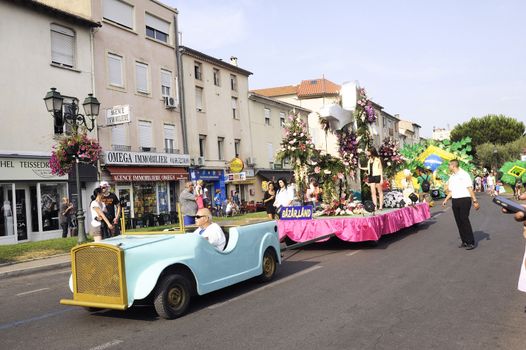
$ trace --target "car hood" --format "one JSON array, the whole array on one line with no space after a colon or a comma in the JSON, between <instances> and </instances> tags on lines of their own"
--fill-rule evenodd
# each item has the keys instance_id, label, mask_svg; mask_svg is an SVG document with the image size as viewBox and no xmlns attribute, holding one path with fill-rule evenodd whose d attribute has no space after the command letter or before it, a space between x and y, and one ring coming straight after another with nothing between
<instances>
[{"instance_id":1,"label":"car hood","mask_svg":"<svg viewBox=\"0 0 526 350\"><path fill-rule=\"evenodd\" d=\"M174 234L162 234L160 235L128 235L118 236L106 239L100 242L103 243L110 244L118 247L124 250L130 249L141 246L155 243L171 239L174 239Z\"/></svg>"}]
</instances>

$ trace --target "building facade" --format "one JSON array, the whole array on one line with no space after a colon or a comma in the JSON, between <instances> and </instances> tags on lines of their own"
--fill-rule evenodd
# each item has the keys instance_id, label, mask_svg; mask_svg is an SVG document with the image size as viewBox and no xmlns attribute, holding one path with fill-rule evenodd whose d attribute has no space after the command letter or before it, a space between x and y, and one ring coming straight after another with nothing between
<instances>
[{"instance_id":1,"label":"building facade","mask_svg":"<svg viewBox=\"0 0 526 350\"><path fill-rule=\"evenodd\" d=\"M102 164L102 179L110 182L121 201L130 224L141 226L174 221L178 195L182 188L182 183L188 179L189 155L184 151L183 126L179 103L177 59L177 10L154 0L123 1L119 0L102 0L92 2L93 18L103 24L94 34L94 52L95 84L98 98L102 105L99 119L98 137L104 152Z\"/></svg>"},{"instance_id":2,"label":"building facade","mask_svg":"<svg viewBox=\"0 0 526 350\"><path fill-rule=\"evenodd\" d=\"M311 111L305 108L299 107L292 104L280 101L254 93L249 93L249 107L250 125L252 145L252 162L255 168L256 180L254 191L254 197L256 201L261 201L266 190L268 181L276 182L278 179L283 178L288 182L293 178L292 165L286 160L278 163L275 159L284 135L284 127L290 115L299 114L307 123L307 118Z\"/></svg>"},{"instance_id":3,"label":"building facade","mask_svg":"<svg viewBox=\"0 0 526 350\"><path fill-rule=\"evenodd\" d=\"M234 196L236 191L241 201L249 201L254 198L255 188L254 163L251 157L253 147L250 130L248 99L248 78L252 73L237 66L237 60L233 57L229 63L190 48L181 46L182 68L181 72L184 94L185 116L188 133L188 147L191 158L190 176L192 180L204 180L208 195L212 198L216 191L220 191L222 200Z\"/></svg>"},{"instance_id":4,"label":"building facade","mask_svg":"<svg viewBox=\"0 0 526 350\"><path fill-rule=\"evenodd\" d=\"M68 187L68 176L59 177L52 175L49 163L52 148L65 129L55 125L52 117L47 111L43 98L52 86L64 95L64 108L70 107L74 97L82 99L93 92L92 41L92 32L99 24L85 17L52 7L45 1L1 1L0 6L0 41L7 47L3 54L4 63L0 68L1 79L0 86L3 96L0 112L5 126L0 132L0 200L2 211L0 215L0 245L60 237L59 208L62 198L74 192Z\"/></svg>"}]
</instances>

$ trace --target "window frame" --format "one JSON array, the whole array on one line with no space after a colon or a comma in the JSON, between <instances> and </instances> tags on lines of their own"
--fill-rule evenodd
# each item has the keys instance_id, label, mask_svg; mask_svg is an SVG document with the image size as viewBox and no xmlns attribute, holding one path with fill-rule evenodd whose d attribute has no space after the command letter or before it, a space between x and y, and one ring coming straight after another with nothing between
<instances>
[{"instance_id":1,"label":"window frame","mask_svg":"<svg viewBox=\"0 0 526 350\"><path fill-rule=\"evenodd\" d=\"M128 1L117 0L102 0L101 8L101 12L102 18L103 20L116 25L127 29L133 31L135 30L136 21L135 20L135 7L133 4L126 2ZM105 17L104 9L104 2L109 1L118 2L129 7L131 11L131 26L129 26L118 21L118 20L107 17Z\"/></svg>"},{"instance_id":2,"label":"window frame","mask_svg":"<svg viewBox=\"0 0 526 350\"><path fill-rule=\"evenodd\" d=\"M197 111L202 112L203 112L205 108L204 97L204 88L200 86L196 86L195 89L195 102L196 100L195 106ZM196 98L198 97L198 92L196 91L201 91L200 95L200 99Z\"/></svg>"},{"instance_id":3,"label":"window frame","mask_svg":"<svg viewBox=\"0 0 526 350\"><path fill-rule=\"evenodd\" d=\"M108 74L107 72L108 78L108 85L114 87L124 89L126 84L125 77L125 73L124 75L125 70L124 65L125 61L124 56L111 52L107 52L106 58L107 60ZM111 82L110 60L111 56L112 56L119 59L120 63L120 77L122 82L122 86Z\"/></svg>"},{"instance_id":4,"label":"window frame","mask_svg":"<svg viewBox=\"0 0 526 350\"><path fill-rule=\"evenodd\" d=\"M73 69L77 67L77 61L76 63L77 55L77 33L73 28L67 27L57 23L51 23L50 28L50 37L51 59L51 63L54 65ZM70 37L72 42L71 45L72 52L71 53L71 61L72 65L67 64L63 62L55 61L53 59L53 53L58 51L54 51L54 47L53 42L54 34L52 33L57 33L54 35L60 35ZM56 29L64 29L64 31L60 31ZM65 33L69 31L71 34ZM55 29L54 27L60 27Z\"/></svg>"},{"instance_id":5,"label":"window frame","mask_svg":"<svg viewBox=\"0 0 526 350\"><path fill-rule=\"evenodd\" d=\"M207 136L203 134L200 134L199 137L199 151L200 157L206 157L206 142Z\"/></svg>"},{"instance_id":6,"label":"window frame","mask_svg":"<svg viewBox=\"0 0 526 350\"><path fill-rule=\"evenodd\" d=\"M173 87L172 89L173 81L173 75L172 71L169 70L164 68L161 68L160 71L160 79L161 91L161 95L163 98L166 97L174 97L173 94ZM168 95L164 94L163 87L165 87L163 84L163 74L166 74L166 72L169 76L170 86L168 87L169 91L169 93Z\"/></svg>"},{"instance_id":7,"label":"window frame","mask_svg":"<svg viewBox=\"0 0 526 350\"><path fill-rule=\"evenodd\" d=\"M221 85L221 81L220 77L221 73L220 69L214 67L213 70L213 81L215 86L220 87Z\"/></svg>"},{"instance_id":8,"label":"window frame","mask_svg":"<svg viewBox=\"0 0 526 350\"><path fill-rule=\"evenodd\" d=\"M238 111L238 98L236 97L231 97L232 113L233 119L237 120L241 119L240 118Z\"/></svg>"},{"instance_id":9,"label":"window frame","mask_svg":"<svg viewBox=\"0 0 526 350\"><path fill-rule=\"evenodd\" d=\"M135 70L135 91L139 94L145 95L149 95L151 92L151 86L149 76L149 64L141 61L135 61L135 66L134 64ZM138 66L144 66L145 70L145 76L146 90L144 91L140 90L138 84L139 81L138 76L138 72L137 70Z\"/></svg>"},{"instance_id":10,"label":"window frame","mask_svg":"<svg viewBox=\"0 0 526 350\"><path fill-rule=\"evenodd\" d=\"M264 125L267 126L271 126L271 109L266 107L264 109ZM268 114L267 112L268 110Z\"/></svg>"},{"instance_id":11,"label":"window frame","mask_svg":"<svg viewBox=\"0 0 526 350\"><path fill-rule=\"evenodd\" d=\"M217 137L218 155L218 160L224 160L225 158L224 150L225 138L223 137Z\"/></svg>"},{"instance_id":12,"label":"window frame","mask_svg":"<svg viewBox=\"0 0 526 350\"><path fill-rule=\"evenodd\" d=\"M233 74L230 74L230 82L231 90L236 92L238 91L238 87L237 76Z\"/></svg>"},{"instance_id":13,"label":"window frame","mask_svg":"<svg viewBox=\"0 0 526 350\"><path fill-rule=\"evenodd\" d=\"M202 81L203 79L203 66L201 62L195 61L194 62L194 78L197 80Z\"/></svg>"}]
</instances>

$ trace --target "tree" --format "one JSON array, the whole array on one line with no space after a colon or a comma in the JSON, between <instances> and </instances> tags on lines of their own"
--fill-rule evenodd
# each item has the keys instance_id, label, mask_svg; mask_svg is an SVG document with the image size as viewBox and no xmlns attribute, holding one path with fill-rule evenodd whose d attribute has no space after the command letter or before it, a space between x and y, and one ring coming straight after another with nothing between
<instances>
[{"instance_id":1,"label":"tree","mask_svg":"<svg viewBox=\"0 0 526 350\"><path fill-rule=\"evenodd\" d=\"M466 137L470 137L472 141L472 146L476 148L478 146L484 143L498 144L501 145L517 140L524 134L525 129L525 125L513 118L502 115L487 115L481 118L473 118L469 121L455 126L451 133L451 141L459 141Z\"/></svg>"},{"instance_id":2,"label":"tree","mask_svg":"<svg viewBox=\"0 0 526 350\"><path fill-rule=\"evenodd\" d=\"M485 143L478 146L476 157L479 165L488 169L496 166L498 167L505 162L514 161L519 160L521 155L526 147L526 137L522 137L514 141L503 145L495 145L491 143Z\"/></svg>"}]
</instances>

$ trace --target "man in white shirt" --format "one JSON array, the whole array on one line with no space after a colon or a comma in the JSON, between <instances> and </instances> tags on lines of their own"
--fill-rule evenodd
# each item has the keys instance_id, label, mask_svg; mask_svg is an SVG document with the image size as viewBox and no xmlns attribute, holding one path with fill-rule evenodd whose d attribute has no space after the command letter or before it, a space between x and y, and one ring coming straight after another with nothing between
<instances>
[{"instance_id":1,"label":"man in white shirt","mask_svg":"<svg viewBox=\"0 0 526 350\"><path fill-rule=\"evenodd\" d=\"M225 247L226 242L226 238L220 226L216 223L212 223L212 215L209 209L205 208L198 210L196 216L195 214L196 223L199 227L194 233L199 235L204 238L218 250L223 251Z\"/></svg>"},{"instance_id":2,"label":"man in white shirt","mask_svg":"<svg viewBox=\"0 0 526 350\"><path fill-rule=\"evenodd\" d=\"M445 207L449 199L453 198L452 203L452 207L455 219L459 232L462 243L458 248L464 248L467 250L471 250L475 248L474 236L469 218L469 214L472 202L475 209L479 210L479 205L474 192L471 178L467 172L460 168L458 160L451 160L449 164L449 170L451 171L451 175L447 183L447 189L448 193L442 204Z\"/></svg>"}]
</instances>

